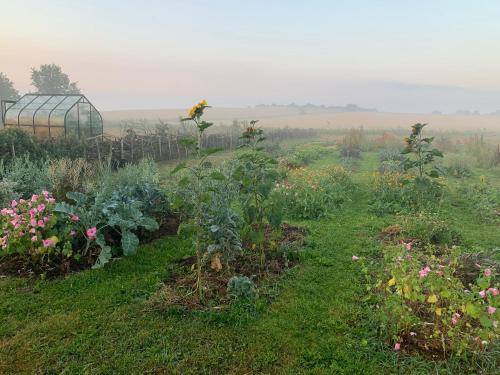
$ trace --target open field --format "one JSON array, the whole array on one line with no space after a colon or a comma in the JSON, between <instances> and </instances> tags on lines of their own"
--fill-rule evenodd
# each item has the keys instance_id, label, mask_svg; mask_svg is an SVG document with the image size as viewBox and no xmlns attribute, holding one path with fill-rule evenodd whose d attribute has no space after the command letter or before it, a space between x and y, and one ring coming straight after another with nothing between
<instances>
[{"instance_id":1,"label":"open field","mask_svg":"<svg viewBox=\"0 0 500 375\"><path fill-rule=\"evenodd\" d=\"M342 129L363 126L367 129L404 129L410 124L419 122L424 123L430 123L435 131L500 131L500 116L494 115L448 115L366 112L342 113L331 113L318 110L304 110L292 108L276 107L264 108L256 107L248 108L213 108L206 115L207 120L213 121L217 124L231 125L233 120L246 120L259 119L259 124L266 128L278 127L332 129ZM167 122L177 123L180 117L185 115L186 109L160 109L154 110L103 111L102 113L105 123L105 131L116 129L121 121L136 120L146 120L154 122L160 119Z\"/></svg>"}]
</instances>

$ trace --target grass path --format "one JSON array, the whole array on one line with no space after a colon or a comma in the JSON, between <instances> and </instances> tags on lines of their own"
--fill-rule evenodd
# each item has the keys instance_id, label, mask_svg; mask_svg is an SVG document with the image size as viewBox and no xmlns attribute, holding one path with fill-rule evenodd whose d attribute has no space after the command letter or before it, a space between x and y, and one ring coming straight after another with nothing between
<instances>
[{"instance_id":1,"label":"grass path","mask_svg":"<svg viewBox=\"0 0 500 375\"><path fill-rule=\"evenodd\" d=\"M372 313L363 302L365 292L356 266L350 259L352 255L369 256L378 252L377 233L392 219L375 217L368 212L369 196L366 189L366 182L376 162L374 154L365 158L355 178L361 187L355 192L353 200L331 218L303 223L310 231L309 241L302 265L290 271L279 285L279 293L271 305L262 306L252 313L235 307L228 310L205 313L186 313L178 311L145 312L145 303L155 291L165 274L165 264L191 252L189 241L174 237L157 241L141 248L137 256L120 260L100 270L86 271L58 280L37 282L32 293L20 293L15 289L30 283L25 279L0 279L0 373L87 374L391 374L400 373L402 363L406 373L425 374L431 371L431 365L418 359L406 364L377 339L375 323L371 319ZM334 159L324 159L315 165L331 164Z\"/></svg>"}]
</instances>

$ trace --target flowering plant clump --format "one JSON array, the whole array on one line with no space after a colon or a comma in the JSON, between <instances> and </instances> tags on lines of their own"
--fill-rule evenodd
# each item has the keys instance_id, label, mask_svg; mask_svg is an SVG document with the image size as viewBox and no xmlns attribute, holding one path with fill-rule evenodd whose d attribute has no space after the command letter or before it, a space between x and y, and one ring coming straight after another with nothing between
<instances>
[{"instance_id":1,"label":"flowering plant clump","mask_svg":"<svg viewBox=\"0 0 500 375\"><path fill-rule=\"evenodd\" d=\"M343 203L349 199L349 195L354 185L351 180L349 172L344 168L340 166L334 166L329 168L315 169L298 168L290 171L287 180L283 183L277 184L276 189L285 200L286 212L290 217L300 219L314 219L325 216L334 209L339 207Z\"/></svg>"},{"instance_id":2,"label":"flowering plant clump","mask_svg":"<svg viewBox=\"0 0 500 375\"><path fill-rule=\"evenodd\" d=\"M20 199L19 201L13 200L9 207L3 208L0 212L0 254L14 254L25 255L32 263L48 263L51 255L55 254L69 257L73 256L72 239L76 233L72 226L79 218L63 218L54 212L55 200L46 190L39 194L35 194L28 200Z\"/></svg>"},{"instance_id":3,"label":"flowering plant clump","mask_svg":"<svg viewBox=\"0 0 500 375\"><path fill-rule=\"evenodd\" d=\"M461 354L467 351L476 353L487 350L494 342L500 340L499 314L497 310L500 306L499 285L495 281L495 270L477 265L477 279L470 284L460 274L461 260L461 250L457 247L447 250L428 247L424 253L404 243L399 245L386 247L384 251L384 269L375 287L382 295L383 303L381 308L382 328L398 348L415 349L448 355L452 353Z\"/></svg>"}]
</instances>

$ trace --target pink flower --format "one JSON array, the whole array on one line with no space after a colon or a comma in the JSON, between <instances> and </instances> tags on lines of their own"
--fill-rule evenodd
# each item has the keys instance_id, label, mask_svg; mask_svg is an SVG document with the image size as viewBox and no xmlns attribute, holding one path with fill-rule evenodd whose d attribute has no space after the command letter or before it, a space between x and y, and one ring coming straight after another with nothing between
<instances>
[{"instance_id":1,"label":"pink flower","mask_svg":"<svg viewBox=\"0 0 500 375\"><path fill-rule=\"evenodd\" d=\"M452 325L456 325L458 321L454 316L451 320L452 324Z\"/></svg>"},{"instance_id":2,"label":"pink flower","mask_svg":"<svg viewBox=\"0 0 500 375\"><path fill-rule=\"evenodd\" d=\"M485 290L483 290L479 292L479 294L483 299L486 298L486 294Z\"/></svg>"},{"instance_id":3,"label":"pink flower","mask_svg":"<svg viewBox=\"0 0 500 375\"><path fill-rule=\"evenodd\" d=\"M487 312L489 312L487 313L491 315L494 314L496 312L496 308L492 306L488 306Z\"/></svg>"},{"instance_id":4,"label":"pink flower","mask_svg":"<svg viewBox=\"0 0 500 375\"><path fill-rule=\"evenodd\" d=\"M14 219L9 222L13 225L11 226L15 226L18 222L17 219Z\"/></svg>"},{"instance_id":5,"label":"pink flower","mask_svg":"<svg viewBox=\"0 0 500 375\"><path fill-rule=\"evenodd\" d=\"M35 228L31 228L29 231L29 233L33 233L32 234L36 233L36 229Z\"/></svg>"},{"instance_id":6,"label":"pink flower","mask_svg":"<svg viewBox=\"0 0 500 375\"><path fill-rule=\"evenodd\" d=\"M400 350L400 346L401 346L399 342L396 342L394 346L394 350L393 348L394 351L398 351Z\"/></svg>"},{"instance_id":7,"label":"pink flower","mask_svg":"<svg viewBox=\"0 0 500 375\"><path fill-rule=\"evenodd\" d=\"M34 194L33 193L31 200L32 202L36 202L38 199L38 195Z\"/></svg>"},{"instance_id":8,"label":"pink flower","mask_svg":"<svg viewBox=\"0 0 500 375\"><path fill-rule=\"evenodd\" d=\"M43 203L39 205L37 209L38 209L38 212L43 212L46 206L45 207L45 203L44 205Z\"/></svg>"},{"instance_id":9,"label":"pink flower","mask_svg":"<svg viewBox=\"0 0 500 375\"><path fill-rule=\"evenodd\" d=\"M16 200L12 200L11 205L12 208L16 208L16 207L18 204Z\"/></svg>"},{"instance_id":10,"label":"pink flower","mask_svg":"<svg viewBox=\"0 0 500 375\"><path fill-rule=\"evenodd\" d=\"M36 219L31 219L30 221L30 225L33 227L37 227L37 223Z\"/></svg>"},{"instance_id":11,"label":"pink flower","mask_svg":"<svg viewBox=\"0 0 500 375\"><path fill-rule=\"evenodd\" d=\"M8 209L7 208L3 208L0 212L0 213L2 216L6 216L8 212Z\"/></svg>"},{"instance_id":12,"label":"pink flower","mask_svg":"<svg viewBox=\"0 0 500 375\"><path fill-rule=\"evenodd\" d=\"M19 237L22 237L26 234L24 232L20 231L18 234Z\"/></svg>"},{"instance_id":13,"label":"pink flower","mask_svg":"<svg viewBox=\"0 0 500 375\"><path fill-rule=\"evenodd\" d=\"M49 220L49 218L48 217L44 217L43 220L45 224L47 224Z\"/></svg>"},{"instance_id":14,"label":"pink flower","mask_svg":"<svg viewBox=\"0 0 500 375\"><path fill-rule=\"evenodd\" d=\"M44 247L49 247L54 245L54 241L51 239L45 239L41 241L43 242L42 243Z\"/></svg>"},{"instance_id":15,"label":"pink flower","mask_svg":"<svg viewBox=\"0 0 500 375\"><path fill-rule=\"evenodd\" d=\"M47 200L49 197L49 192L47 191L43 191L42 193Z\"/></svg>"},{"instance_id":16,"label":"pink flower","mask_svg":"<svg viewBox=\"0 0 500 375\"><path fill-rule=\"evenodd\" d=\"M431 270L429 266L424 267L421 271L420 269L419 274L420 278L422 278L426 277Z\"/></svg>"},{"instance_id":17,"label":"pink flower","mask_svg":"<svg viewBox=\"0 0 500 375\"><path fill-rule=\"evenodd\" d=\"M22 204L26 203L26 200L22 199L21 200L20 198L19 203Z\"/></svg>"},{"instance_id":18,"label":"pink flower","mask_svg":"<svg viewBox=\"0 0 500 375\"><path fill-rule=\"evenodd\" d=\"M406 250L411 250L412 246L412 242L411 241L407 243L403 242L404 248L405 246Z\"/></svg>"},{"instance_id":19,"label":"pink flower","mask_svg":"<svg viewBox=\"0 0 500 375\"><path fill-rule=\"evenodd\" d=\"M31 241L33 242L37 241L37 236L36 235L31 237Z\"/></svg>"},{"instance_id":20,"label":"pink flower","mask_svg":"<svg viewBox=\"0 0 500 375\"><path fill-rule=\"evenodd\" d=\"M486 277L490 277L492 273L491 269L488 268L484 270L484 276Z\"/></svg>"},{"instance_id":21,"label":"pink flower","mask_svg":"<svg viewBox=\"0 0 500 375\"><path fill-rule=\"evenodd\" d=\"M34 218L36 216L37 212L38 212L36 208L32 208L34 209L30 209L29 212L31 218Z\"/></svg>"},{"instance_id":22,"label":"pink flower","mask_svg":"<svg viewBox=\"0 0 500 375\"><path fill-rule=\"evenodd\" d=\"M489 288L487 291L487 293L494 295L492 296L497 296L499 293L498 289L496 288Z\"/></svg>"},{"instance_id":23,"label":"pink flower","mask_svg":"<svg viewBox=\"0 0 500 375\"><path fill-rule=\"evenodd\" d=\"M38 220L37 224L40 228L44 228L45 226L45 224L43 220Z\"/></svg>"},{"instance_id":24,"label":"pink flower","mask_svg":"<svg viewBox=\"0 0 500 375\"><path fill-rule=\"evenodd\" d=\"M351 261L355 261L359 260L359 257L358 257L354 255L353 255L351 259L353 260Z\"/></svg>"},{"instance_id":25,"label":"pink flower","mask_svg":"<svg viewBox=\"0 0 500 375\"><path fill-rule=\"evenodd\" d=\"M75 215L72 215L70 218L71 221L76 222L80 220L79 216Z\"/></svg>"},{"instance_id":26,"label":"pink flower","mask_svg":"<svg viewBox=\"0 0 500 375\"><path fill-rule=\"evenodd\" d=\"M55 202L55 199L53 198L49 198L48 197L47 202L51 204Z\"/></svg>"},{"instance_id":27,"label":"pink flower","mask_svg":"<svg viewBox=\"0 0 500 375\"><path fill-rule=\"evenodd\" d=\"M92 227L92 228L87 229L86 233L88 238L90 239L88 240L94 240L95 238L96 233L97 231L96 227Z\"/></svg>"}]
</instances>

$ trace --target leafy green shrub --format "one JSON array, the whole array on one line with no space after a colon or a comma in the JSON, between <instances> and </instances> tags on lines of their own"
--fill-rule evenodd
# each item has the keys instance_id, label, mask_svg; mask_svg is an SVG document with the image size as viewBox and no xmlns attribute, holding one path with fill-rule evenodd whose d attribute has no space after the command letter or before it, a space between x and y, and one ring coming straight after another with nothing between
<instances>
[{"instance_id":1,"label":"leafy green shrub","mask_svg":"<svg viewBox=\"0 0 500 375\"><path fill-rule=\"evenodd\" d=\"M242 300L255 300L258 296L258 291L255 285L249 277L245 276L234 276L229 279L227 287L227 291L228 295L231 299Z\"/></svg>"},{"instance_id":2,"label":"leafy green shrub","mask_svg":"<svg viewBox=\"0 0 500 375\"><path fill-rule=\"evenodd\" d=\"M15 183L14 189L18 196L27 199L31 197L34 192L50 189L50 181L48 175L48 162L44 161L40 161L36 162L30 159L28 154L27 156L13 158L9 163L0 162L0 179L9 181Z\"/></svg>"},{"instance_id":3,"label":"leafy green shrub","mask_svg":"<svg viewBox=\"0 0 500 375\"><path fill-rule=\"evenodd\" d=\"M386 148L379 151L379 160L382 162L399 162L404 161L405 157L398 148Z\"/></svg>"},{"instance_id":4,"label":"leafy green shrub","mask_svg":"<svg viewBox=\"0 0 500 375\"><path fill-rule=\"evenodd\" d=\"M430 213L419 213L415 215L407 215L403 216L401 224L403 228L403 233L407 240L424 244L453 246L461 244L462 240L460 232L448 224L437 215Z\"/></svg>"},{"instance_id":5,"label":"leafy green shrub","mask_svg":"<svg viewBox=\"0 0 500 375\"><path fill-rule=\"evenodd\" d=\"M475 280L468 284L460 279L458 271L460 267L460 249L456 248L443 251L442 247L436 252L431 246L427 252L408 250L404 245L385 247L384 252L384 269L379 276L376 287L380 294L380 315L382 331L395 343L394 349L418 350L434 353L464 355L471 352L477 354L487 352L489 347L500 339L500 328L498 324L500 301L498 294L498 284L495 280L495 270L487 268L477 269Z\"/></svg>"},{"instance_id":6,"label":"leafy green shrub","mask_svg":"<svg viewBox=\"0 0 500 375\"><path fill-rule=\"evenodd\" d=\"M335 166L326 168L311 170L303 168L292 170L289 174L287 181L277 185L276 190L278 194L284 198L284 205L286 214L291 218L302 219L316 219L327 215L337 208L343 203L348 200L354 187L349 172L341 166Z\"/></svg>"},{"instance_id":7,"label":"leafy green shrub","mask_svg":"<svg viewBox=\"0 0 500 375\"><path fill-rule=\"evenodd\" d=\"M472 175L472 167L473 163L470 157L463 155L454 155L448 156L445 160L445 169L448 174L454 177L461 178L468 177Z\"/></svg>"},{"instance_id":8,"label":"leafy green shrub","mask_svg":"<svg viewBox=\"0 0 500 375\"><path fill-rule=\"evenodd\" d=\"M492 186L488 178L484 176L480 176L479 181L471 183L468 181L461 185L458 189L459 193L463 197L466 204L472 207L479 218L483 219L487 219L491 218L495 215L496 211L500 204L500 192Z\"/></svg>"},{"instance_id":9,"label":"leafy green shrub","mask_svg":"<svg viewBox=\"0 0 500 375\"><path fill-rule=\"evenodd\" d=\"M123 194L123 191L115 191L109 196L104 194L88 195L77 192L68 193L68 198L75 202L72 204L63 202L56 204L55 211L68 218L74 218L76 229L86 239L85 254L94 240L96 245L100 247L100 253L94 268L101 267L110 260L113 254L109 243L111 239L119 238L121 249L125 256L134 255L139 244L139 238L135 233L140 227L150 231L158 230L158 223L152 218L145 215L142 211L142 203L133 197ZM117 243L114 239L111 244Z\"/></svg>"},{"instance_id":10,"label":"leafy green shrub","mask_svg":"<svg viewBox=\"0 0 500 375\"><path fill-rule=\"evenodd\" d=\"M74 159L63 158L50 160L48 167L48 177L50 184L50 190L55 198L59 200L63 200L66 198L66 194L73 191L86 192L90 191L95 183L96 173L97 173L96 166L83 159Z\"/></svg>"},{"instance_id":11,"label":"leafy green shrub","mask_svg":"<svg viewBox=\"0 0 500 375\"><path fill-rule=\"evenodd\" d=\"M298 146L290 153L284 157L280 160L280 164L286 165L289 168L296 168L304 166L314 161L319 159L325 155L330 152L329 148L315 144L310 145L302 145Z\"/></svg>"},{"instance_id":12,"label":"leafy green shrub","mask_svg":"<svg viewBox=\"0 0 500 375\"><path fill-rule=\"evenodd\" d=\"M403 172L403 169L400 162L392 160L382 161L378 169L379 172L383 174L386 173Z\"/></svg>"},{"instance_id":13,"label":"leafy green shrub","mask_svg":"<svg viewBox=\"0 0 500 375\"><path fill-rule=\"evenodd\" d=\"M7 179L0 179L0 207L5 207L13 200L18 198L18 194L15 190L16 184L15 182Z\"/></svg>"},{"instance_id":14,"label":"leafy green shrub","mask_svg":"<svg viewBox=\"0 0 500 375\"><path fill-rule=\"evenodd\" d=\"M441 177L429 180L423 186L416 183L414 175L407 173L386 171L385 173L375 172L372 181L372 190L374 198L371 204L372 211L379 215L383 215L388 213L407 212L416 212L424 210L430 211L434 211L438 209L443 196L445 187L444 181Z\"/></svg>"}]
</instances>

